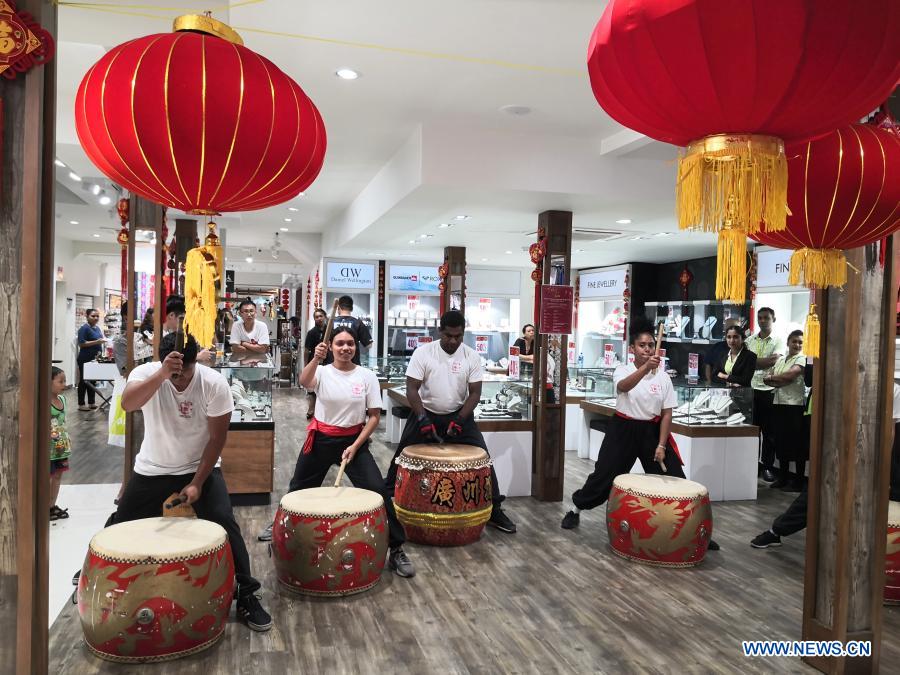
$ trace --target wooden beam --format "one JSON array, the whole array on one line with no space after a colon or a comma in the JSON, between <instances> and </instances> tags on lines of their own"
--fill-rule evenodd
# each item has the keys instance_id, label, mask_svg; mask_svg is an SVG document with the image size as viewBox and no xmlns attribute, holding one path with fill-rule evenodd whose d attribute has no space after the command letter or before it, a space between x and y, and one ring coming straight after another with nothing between
<instances>
[{"instance_id":1,"label":"wooden beam","mask_svg":"<svg viewBox=\"0 0 900 675\"><path fill-rule=\"evenodd\" d=\"M443 295L443 303L440 309L441 314L451 309L457 309L465 315L466 299L466 248L453 246L444 248L444 263L447 267L448 273L445 282L445 291Z\"/></svg>"}]
</instances>

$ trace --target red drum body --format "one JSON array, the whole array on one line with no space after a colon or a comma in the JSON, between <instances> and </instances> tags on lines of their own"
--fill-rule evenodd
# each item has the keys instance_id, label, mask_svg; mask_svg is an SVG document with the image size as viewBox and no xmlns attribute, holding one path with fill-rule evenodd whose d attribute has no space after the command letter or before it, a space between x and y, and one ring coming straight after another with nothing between
<instances>
[{"instance_id":1,"label":"red drum body","mask_svg":"<svg viewBox=\"0 0 900 675\"><path fill-rule=\"evenodd\" d=\"M342 596L362 592L378 584L388 552L388 527L386 513L381 495L371 491L348 487L321 487L292 492L282 498L274 523L271 548L278 581L286 588L302 594L322 596Z\"/></svg>"},{"instance_id":2,"label":"red drum body","mask_svg":"<svg viewBox=\"0 0 900 675\"><path fill-rule=\"evenodd\" d=\"M129 663L171 660L210 648L223 634L233 598L235 579L232 555L225 531L219 525L205 520L174 518L151 518L122 523L106 528L93 537L78 584L78 609L87 646L96 655L106 660Z\"/></svg>"},{"instance_id":3,"label":"red drum body","mask_svg":"<svg viewBox=\"0 0 900 675\"><path fill-rule=\"evenodd\" d=\"M607 506L607 526L610 543L615 553L629 559L656 566L687 567L699 564L704 558L712 533L712 512L707 489L698 483L679 478L654 475L624 474L615 478Z\"/></svg>"},{"instance_id":4,"label":"red drum body","mask_svg":"<svg viewBox=\"0 0 900 675\"><path fill-rule=\"evenodd\" d=\"M890 501L889 508L887 534L887 544L885 558L886 579L884 593L884 604L900 605L900 502Z\"/></svg>"},{"instance_id":5,"label":"red drum body","mask_svg":"<svg viewBox=\"0 0 900 675\"><path fill-rule=\"evenodd\" d=\"M492 510L492 490L490 474L491 460L482 448L459 444L431 445L406 446L397 460L398 467L395 489L394 504L398 519L403 524L408 541L438 546L456 546L471 543L479 539Z\"/></svg>"}]
</instances>

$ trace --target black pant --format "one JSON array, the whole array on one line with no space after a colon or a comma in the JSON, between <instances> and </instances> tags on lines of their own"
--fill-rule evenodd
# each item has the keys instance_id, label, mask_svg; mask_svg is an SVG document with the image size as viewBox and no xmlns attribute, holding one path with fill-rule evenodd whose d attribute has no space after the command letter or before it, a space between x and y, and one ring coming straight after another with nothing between
<instances>
[{"instance_id":1,"label":"black pant","mask_svg":"<svg viewBox=\"0 0 900 675\"><path fill-rule=\"evenodd\" d=\"M220 469L216 468L204 482L200 498L192 506L198 517L218 524L225 529L233 555L239 597L253 593L262 585L251 575L249 555L239 527L234 516L226 485ZM145 518L161 516L163 501L173 493L178 493L193 479L194 474L150 476L133 473L119 502L117 510L105 524L110 525Z\"/></svg>"},{"instance_id":2,"label":"black pant","mask_svg":"<svg viewBox=\"0 0 900 675\"><path fill-rule=\"evenodd\" d=\"M87 395L87 400L89 405L95 405L95 392L94 388L87 385L84 379L84 361L77 361L78 382L77 387L77 391L78 405L81 406L85 405L85 392Z\"/></svg>"},{"instance_id":3,"label":"black pant","mask_svg":"<svg viewBox=\"0 0 900 675\"><path fill-rule=\"evenodd\" d=\"M300 451L289 487L290 492L320 486L331 466L341 464L341 457L345 449L355 441L356 436L330 437L320 432L316 432L312 450L306 454ZM346 465L345 472L355 487L372 491L382 495L385 505L389 527L389 544L391 548L400 547L405 541L405 531L396 516L391 493L386 490L382 475L369 449L368 439L359 449L352 460Z\"/></svg>"},{"instance_id":4,"label":"black pant","mask_svg":"<svg viewBox=\"0 0 900 675\"><path fill-rule=\"evenodd\" d=\"M794 461L796 470L794 476L795 480L803 480L805 473L805 466L809 452L809 443L804 431L804 405L773 405L773 418L777 426L776 453L779 463L779 468L782 479L790 477L789 463Z\"/></svg>"},{"instance_id":5,"label":"black pant","mask_svg":"<svg viewBox=\"0 0 900 675\"><path fill-rule=\"evenodd\" d=\"M894 501L900 501L900 422L895 423L891 462L890 487L890 499Z\"/></svg>"},{"instance_id":6,"label":"black pant","mask_svg":"<svg viewBox=\"0 0 900 675\"><path fill-rule=\"evenodd\" d=\"M776 446L773 413L774 390L765 391L753 390L753 423L760 428L762 438L761 443L760 462L764 468L773 469L775 464L776 454Z\"/></svg>"},{"instance_id":7,"label":"black pant","mask_svg":"<svg viewBox=\"0 0 900 675\"><path fill-rule=\"evenodd\" d=\"M475 419L471 415L464 420L458 419L458 412L442 415L425 410L434 424L438 434L447 441L454 443L479 447L483 449L490 455L484 438L477 426ZM396 461L405 447L418 444L433 443L434 441L426 440L420 432L420 423L416 416L412 413L407 420L398 445L397 451L391 461L385 481L385 487L393 497L397 470ZM498 508L504 499L501 495L495 471L492 464L490 471L492 490L492 502L494 508ZM447 428L450 422L455 420L461 425L462 431L457 435L451 438L447 437Z\"/></svg>"},{"instance_id":8,"label":"black pant","mask_svg":"<svg viewBox=\"0 0 900 675\"><path fill-rule=\"evenodd\" d=\"M784 513L776 518L771 528L774 533L779 536L788 536L806 528L807 524L807 513L808 491L804 486L804 488Z\"/></svg>"},{"instance_id":9,"label":"black pant","mask_svg":"<svg viewBox=\"0 0 900 675\"><path fill-rule=\"evenodd\" d=\"M666 442L665 461L666 470L665 474L654 459L656 447L659 443L659 422L628 419L616 415L612 419L600 449L594 470L588 477L583 487L572 494L574 504L579 510L592 509L607 501L615 478L620 475L628 473L636 460L640 460L645 473L685 478L679 459L671 445L671 438Z\"/></svg>"}]
</instances>

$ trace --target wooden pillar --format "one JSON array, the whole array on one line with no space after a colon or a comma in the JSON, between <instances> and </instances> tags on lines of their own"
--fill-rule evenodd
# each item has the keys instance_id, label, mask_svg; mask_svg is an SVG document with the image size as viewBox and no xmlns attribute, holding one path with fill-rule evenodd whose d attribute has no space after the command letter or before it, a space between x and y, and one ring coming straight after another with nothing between
<instances>
[{"instance_id":1,"label":"wooden pillar","mask_svg":"<svg viewBox=\"0 0 900 675\"><path fill-rule=\"evenodd\" d=\"M803 619L803 640L871 640L872 657L836 658L809 658L805 661L825 673L876 673L879 669L892 421L892 393L897 285L897 261L893 237L888 242L883 269L878 263L873 246L847 251L848 261L858 272L851 271L845 289L817 292L822 330L822 357L815 362Z\"/></svg>"},{"instance_id":2,"label":"wooden pillar","mask_svg":"<svg viewBox=\"0 0 900 675\"><path fill-rule=\"evenodd\" d=\"M0 80L3 115L0 163L0 672L26 674L47 672L48 613L49 397L53 319L53 282L55 111L55 60L12 78ZM18 0L18 9L30 13L50 33L56 36L56 7L47 0Z\"/></svg>"},{"instance_id":3,"label":"wooden pillar","mask_svg":"<svg viewBox=\"0 0 900 675\"><path fill-rule=\"evenodd\" d=\"M542 501L561 501L563 496L565 436L565 399L567 372L567 334L546 334L540 322L540 286L536 290L534 322L537 334L533 373L533 415L532 496ZM567 211L544 211L539 216L539 233L543 231L547 246L542 265L542 284L571 285L571 257L572 213ZM552 381L555 401L551 403L546 390L548 356L552 357L555 365Z\"/></svg>"},{"instance_id":4,"label":"wooden pillar","mask_svg":"<svg viewBox=\"0 0 900 675\"><path fill-rule=\"evenodd\" d=\"M446 288L443 296L443 303L440 309L441 314L452 309L456 309L464 314L466 299L466 247L444 247L444 262L448 270L447 278L445 282Z\"/></svg>"},{"instance_id":5,"label":"wooden pillar","mask_svg":"<svg viewBox=\"0 0 900 675\"><path fill-rule=\"evenodd\" d=\"M198 235L198 225L196 220L180 218L175 220L176 260L176 288L178 294L183 294L183 289L181 281L180 281L184 264L189 250L195 247Z\"/></svg>"}]
</instances>

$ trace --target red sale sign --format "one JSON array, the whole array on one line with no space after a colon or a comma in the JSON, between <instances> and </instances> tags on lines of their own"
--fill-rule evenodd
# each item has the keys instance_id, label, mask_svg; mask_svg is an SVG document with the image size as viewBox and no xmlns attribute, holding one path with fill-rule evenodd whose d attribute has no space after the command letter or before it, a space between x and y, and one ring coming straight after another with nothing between
<instances>
[{"instance_id":1,"label":"red sale sign","mask_svg":"<svg viewBox=\"0 0 900 675\"><path fill-rule=\"evenodd\" d=\"M415 295L407 295L407 302L408 310L414 311L418 308L419 302L419 296Z\"/></svg>"},{"instance_id":2,"label":"red sale sign","mask_svg":"<svg viewBox=\"0 0 900 675\"><path fill-rule=\"evenodd\" d=\"M491 310L492 302L491 298L479 298L479 310L482 312L488 312Z\"/></svg>"},{"instance_id":3,"label":"red sale sign","mask_svg":"<svg viewBox=\"0 0 900 675\"><path fill-rule=\"evenodd\" d=\"M519 356L520 352L520 348L514 346L509 348L509 356L508 375L513 378L518 378L520 374L520 361Z\"/></svg>"},{"instance_id":4,"label":"red sale sign","mask_svg":"<svg viewBox=\"0 0 900 675\"><path fill-rule=\"evenodd\" d=\"M489 336L475 336L475 350L477 354L487 355L489 348Z\"/></svg>"}]
</instances>

